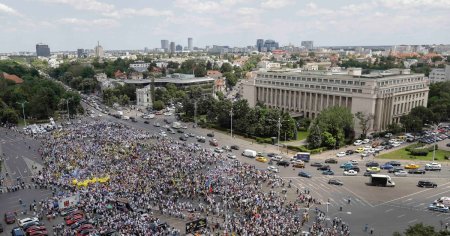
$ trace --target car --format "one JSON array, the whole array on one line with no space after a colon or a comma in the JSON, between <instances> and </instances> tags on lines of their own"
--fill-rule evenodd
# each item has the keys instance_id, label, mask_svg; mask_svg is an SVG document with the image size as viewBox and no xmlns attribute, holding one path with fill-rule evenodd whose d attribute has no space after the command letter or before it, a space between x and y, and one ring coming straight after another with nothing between
<instances>
[{"instance_id":1,"label":"car","mask_svg":"<svg viewBox=\"0 0 450 236\"><path fill-rule=\"evenodd\" d=\"M284 160L277 162L278 167L279 166L283 166L288 167L290 165L289 161L285 160Z\"/></svg>"},{"instance_id":2,"label":"car","mask_svg":"<svg viewBox=\"0 0 450 236\"><path fill-rule=\"evenodd\" d=\"M230 147L228 146L223 146L222 149L226 151L231 152L232 151Z\"/></svg>"},{"instance_id":3,"label":"car","mask_svg":"<svg viewBox=\"0 0 450 236\"><path fill-rule=\"evenodd\" d=\"M268 159L266 157L258 156L260 157L256 157L256 161L262 162L265 163L269 162L268 161Z\"/></svg>"},{"instance_id":4,"label":"car","mask_svg":"<svg viewBox=\"0 0 450 236\"><path fill-rule=\"evenodd\" d=\"M30 233L26 234L29 236L46 236L48 235L48 231L46 229L44 230L38 231L34 231Z\"/></svg>"},{"instance_id":5,"label":"car","mask_svg":"<svg viewBox=\"0 0 450 236\"><path fill-rule=\"evenodd\" d=\"M330 169L326 170L321 173L324 175L334 175L334 172Z\"/></svg>"},{"instance_id":6,"label":"car","mask_svg":"<svg viewBox=\"0 0 450 236\"><path fill-rule=\"evenodd\" d=\"M353 170L357 172L360 172L360 168L357 166L347 166L349 167L344 167L344 171Z\"/></svg>"},{"instance_id":7,"label":"car","mask_svg":"<svg viewBox=\"0 0 450 236\"><path fill-rule=\"evenodd\" d=\"M389 164L395 167L401 166L401 163L397 161L388 161L390 162L386 162L386 164Z\"/></svg>"},{"instance_id":8,"label":"car","mask_svg":"<svg viewBox=\"0 0 450 236\"><path fill-rule=\"evenodd\" d=\"M405 177L409 174L405 171L403 170L395 172L394 171L394 175L398 177Z\"/></svg>"},{"instance_id":9,"label":"car","mask_svg":"<svg viewBox=\"0 0 450 236\"><path fill-rule=\"evenodd\" d=\"M447 143L446 146L449 147L450 147L450 143Z\"/></svg>"},{"instance_id":10,"label":"car","mask_svg":"<svg viewBox=\"0 0 450 236\"><path fill-rule=\"evenodd\" d=\"M65 220L66 225L70 226L71 225L81 220L83 220L84 217L83 214L76 214L70 217L70 218Z\"/></svg>"},{"instance_id":11,"label":"car","mask_svg":"<svg viewBox=\"0 0 450 236\"><path fill-rule=\"evenodd\" d=\"M351 150L346 150L345 154L346 152L346 155L351 155L355 153L355 151Z\"/></svg>"},{"instance_id":12,"label":"car","mask_svg":"<svg viewBox=\"0 0 450 236\"><path fill-rule=\"evenodd\" d=\"M329 179L328 184L342 186L343 184L344 183L340 180L336 179Z\"/></svg>"},{"instance_id":13,"label":"car","mask_svg":"<svg viewBox=\"0 0 450 236\"><path fill-rule=\"evenodd\" d=\"M365 151L361 153L361 157L368 157L370 153L367 151Z\"/></svg>"},{"instance_id":14,"label":"car","mask_svg":"<svg viewBox=\"0 0 450 236\"><path fill-rule=\"evenodd\" d=\"M32 227L39 226L44 226L44 224L43 223L34 221L35 222L32 222L28 223L23 226L22 227L23 230L25 231Z\"/></svg>"},{"instance_id":15,"label":"car","mask_svg":"<svg viewBox=\"0 0 450 236\"><path fill-rule=\"evenodd\" d=\"M342 164L341 163L340 168L353 167L353 164L349 162L347 162Z\"/></svg>"},{"instance_id":16,"label":"car","mask_svg":"<svg viewBox=\"0 0 450 236\"><path fill-rule=\"evenodd\" d=\"M417 164L410 163L410 164L405 165L405 169L418 169L420 166Z\"/></svg>"},{"instance_id":17,"label":"car","mask_svg":"<svg viewBox=\"0 0 450 236\"><path fill-rule=\"evenodd\" d=\"M292 163L292 166L296 168L305 168L304 162L302 161L296 161Z\"/></svg>"},{"instance_id":18,"label":"car","mask_svg":"<svg viewBox=\"0 0 450 236\"><path fill-rule=\"evenodd\" d=\"M268 153L267 156L269 157L273 157L277 155L274 153Z\"/></svg>"},{"instance_id":19,"label":"car","mask_svg":"<svg viewBox=\"0 0 450 236\"><path fill-rule=\"evenodd\" d=\"M395 167L390 164L386 163L382 165L381 164L380 169L389 170L394 168Z\"/></svg>"},{"instance_id":20,"label":"car","mask_svg":"<svg viewBox=\"0 0 450 236\"><path fill-rule=\"evenodd\" d=\"M210 137L214 137L214 133L208 133L207 136Z\"/></svg>"},{"instance_id":21,"label":"car","mask_svg":"<svg viewBox=\"0 0 450 236\"><path fill-rule=\"evenodd\" d=\"M393 136L393 134L391 133L387 133L383 136L386 138L389 138Z\"/></svg>"},{"instance_id":22,"label":"car","mask_svg":"<svg viewBox=\"0 0 450 236\"><path fill-rule=\"evenodd\" d=\"M449 212L449 207L446 206L442 204L438 204L434 203L432 205L431 203L428 207L429 210L442 212L447 213Z\"/></svg>"},{"instance_id":23,"label":"car","mask_svg":"<svg viewBox=\"0 0 450 236\"><path fill-rule=\"evenodd\" d=\"M424 174L427 172L423 169L411 169L407 172L410 174Z\"/></svg>"},{"instance_id":24,"label":"car","mask_svg":"<svg viewBox=\"0 0 450 236\"><path fill-rule=\"evenodd\" d=\"M88 220L84 219L81 220L71 225L70 228L73 230L77 229L81 226L88 223Z\"/></svg>"},{"instance_id":25,"label":"car","mask_svg":"<svg viewBox=\"0 0 450 236\"><path fill-rule=\"evenodd\" d=\"M273 161L277 162L283 160L283 157L279 155L274 155L276 156L272 156L271 159Z\"/></svg>"},{"instance_id":26,"label":"car","mask_svg":"<svg viewBox=\"0 0 450 236\"><path fill-rule=\"evenodd\" d=\"M366 167L379 167L379 163L371 161L371 162L366 163Z\"/></svg>"},{"instance_id":27,"label":"car","mask_svg":"<svg viewBox=\"0 0 450 236\"><path fill-rule=\"evenodd\" d=\"M319 167L318 166L317 170L323 171L331 169L332 168L328 165L323 165Z\"/></svg>"},{"instance_id":28,"label":"car","mask_svg":"<svg viewBox=\"0 0 450 236\"><path fill-rule=\"evenodd\" d=\"M389 169L388 172L389 173L393 173L404 170L403 168L399 167L394 167L393 169Z\"/></svg>"},{"instance_id":29,"label":"car","mask_svg":"<svg viewBox=\"0 0 450 236\"><path fill-rule=\"evenodd\" d=\"M209 139L209 144L212 146L216 146L217 147L219 145L217 140L215 139L211 139L210 141Z\"/></svg>"},{"instance_id":30,"label":"car","mask_svg":"<svg viewBox=\"0 0 450 236\"><path fill-rule=\"evenodd\" d=\"M14 236L25 236L25 232L19 227L16 227L11 230L11 235Z\"/></svg>"},{"instance_id":31,"label":"car","mask_svg":"<svg viewBox=\"0 0 450 236\"><path fill-rule=\"evenodd\" d=\"M149 121L145 120L147 121L144 121L145 124L149 124Z\"/></svg>"},{"instance_id":32,"label":"car","mask_svg":"<svg viewBox=\"0 0 450 236\"><path fill-rule=\"evenodd\" d=\"M355 152L360 153L364 152L364 148L360 147L356 149Z\"/></svg>"},{"instance_id":33,"label":"car","mask_svg":"<svg viewBox=\"0 0 450 236\"><path fill-rule=\"evenodd\" d=\"M26 218L18 220L18 226L21 227L28 223L33 222L39 222L39 219L35 217L30 217L32 218Z\"/></svg>"},{"instance_id":34,"label":"car","mask_svg":"<svg viewBox=\"0 0 450 236\"><path fill-rule=\"evenodd\" d=\"M217 147L217 148L214 149L214 152L218 153L222 153L225 151L222 149Z\"/></svg>"},{"instance_id":35,"label":"car","mask_svg":"<svg viewBox=\"0 0 450 236\"><path fill-rule=\"evenodd\" d=\"M273 166L269 166L268 165L267 170L275 173L279 173L279 169L277 167Z\"/></svg>"},{"instance_id":36,"label":"car","mask_svg":"<svg viewBox=\"0 0 450 236\"><path fill-rule=\"evenodd\" d=\"M353 144L353 145L358 146L363 144L363 141L361 140L356 140Z\"/></svg>"},{"instance_id":37,"label":"car","mask_svg":"<svg viewBox=\"0 0 450 236\"><path fill-rule=\"evenodd\" d=\"M302 177L311 178L312 178L312 175L306 172L302 171L301 170L298 174L298 176Z\"/></svg>"},{"instance_id":38,"label":"car","mask_svg":"<svg viewBox=\"0 0 450 236\"><path fill-rule=\"evenodd\" d=\"M374 173L378 173L382 170L378 167L368 167L366 170L366 171Z\"/></svg>"},{"instance_id":39,"label":"car","mask_svg":"<svg viewBox=\"0 0 450 236\"><path fill-rule=\"evenodd\" d=\"M434 162L430 163L427 163L425 166L425 170L430 171L435 171L433 170L440 171L442 166L441 165L441 164Z\"/></svg>"},{"instance_id":40,"label":"car","mask_svg":"<svg viewBox=\"0 0 450 236\"><path fill-rule=\"evenodd\" d=\"M184 130L180 129L179 130L178 128L177 133L184 133Z\"/></svg>"},{"instance_id":41,"label":"car","mask_svg":"<svg viewBox=\"0 0 450 236\"><path fill-rule=\"evenodd\" d=\"M344 152L339 152L335 155L338 157L342 157L346 156L346 153Z\"/></svg>"},{"instance_id":42,"label":"car","mask_svg":"<svg viewBox=\"0 0 450 236\"><path fill-rule=\"evenodd\" d=\"M152 124L156 127L159 127L162 126L158 123L157 123Z\"/></svg>"},{"instance_id":43,"label":"car","mask_svg":"<svg viewBox=\"0 0 450 236\"><path fill-rule=\"evenodd\" d=\"M358 165L358 161L356 160L350 160L349 162L353 164L354 165Z\"/></svg>"},{"instance_id":44,"label":"car","mask_svg":"<svg viewBox=\"0 0 450 236\"><path fill-rule=\"evenodd\" d=\"M238 150L240 149L239 146L235 145L233 145L232 144L231 149Z\"/></svg>"},{"instance_id":45,"label":"car","mask_svg":"<svg viewBox=\"0 0 450 236\"><path fill-rule=\"evenodd\" d=\"M333 158L329 158L327 159L323 162L330 164L337 164L338 163L337 159Z\"/></svg>"},{"instance_id":46,"label":"car","mask_svg":"<svg viewBox=\"0 0 450 236\"><path fill-rule=\"evenodd\" d=\"M426 180L419 180L417 186L419 187L432 188L436 188L437 186L437 184L433 182Z\"/></svg>"},{"instance_id":47,"label":"car","mask_svg":"<svg viewBox=\"0 0 450 236\"><path fill-rule=\"evenodd\" d=\"M310 164L310 166L315 167L321 167L324 165L322 163L318 162L314 162Z\"/></svg>"},{"instance_id":48,"label":"car","mask_svg":"<svg viewBox=\"0 0 450 236\"><path fill-rule=\"evenodd\" d=\"M77 231L78 232L79 232L89 229L94 229L94 226L92 224L86 223L88 224L84 224L79 227Z\"/></svg>"},{"instance_id":49,"label":"car","mask_svg":"<svg viewBox=\"0 0 450 236\"><path fill-rule=\"evenodd\" d=\"M359 173L357 171L353 170L347 170L349 171L344 171L344 176L355 176Z\"/></svg>"},{"instance_id":50,"label":"car","mask_svg":"<svg viewBox=\"0 0 450 236\"><path fill-rule=\"evenodd\" d=\"M227 156L227 158L232 159L236 159L236 155L235 155L232 153L228 153Z\"/></svg>"},{"instance_id":51,"label":"car","mask_svg":"<svg viewBox=\"0 0 450 236\"><path fill-rule=\"evenodd\" d=\"M14 212L6 212L4 215L4 220L6 224L11 224L15 223L16 217Z\"/></svg>"},{"instance_id":52,"label":"car","mask_svg":"<svg viewBox=\"0 0 450 236\"><path fill-rule=\"evenodd\" d=\"M181 136L178 138L182 141L187 141L187 138L183 136Z\"/></svg>"},{"instance_id":53,"label":"car","mask_svg":"<svg viewBox=\"0 0 450 236\"><path fill-rule=\"evenodd\" d=\"M27 234L33 232L37 231L41 231L46 230L46 227L45 226L41 226L37 225L39 226L32 226L28 228L25 230Z\"/></svg>"},{"instance_id":54,"label":"car","mask_svg":"<svg viewBox=\"0 0 450 236\"><path fill-rule=\"evenodd\" d=\"M363 139L362 142L363 144L367 144L370 143L370 139Z\"/></svg>"},{"instance_id":55,"label":"car","mask_svg":"<svg viewBox=\"0 0 450 236\"><path fill-rule=\"evenodd\" d=\"M256 157L265 157L265 155L261 152L257 152Z\"/></svg>"}]
</instances>

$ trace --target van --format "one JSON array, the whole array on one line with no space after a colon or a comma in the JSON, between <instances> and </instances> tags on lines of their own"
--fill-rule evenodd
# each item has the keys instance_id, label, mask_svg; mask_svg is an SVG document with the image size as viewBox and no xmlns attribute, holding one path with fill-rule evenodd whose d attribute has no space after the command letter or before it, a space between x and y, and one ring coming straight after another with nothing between
<instances>
[{"instance_id":1,"label":"van","mask_svg":"<svg viewBox=\"0 0 450 236\"><path fill-rule=\"evenodd\" d=\"M434 188L438 187L437 186L437 184L433 182L424 180L419 180L417 186L419 187Z\"/></svg>"},{"instance_id":2,"label":"van","mask_svg":"<svg viewBox=\"0 0 450 236\"><path fill-rule=\"evenodd\" d=\"M257 154L257 152L253 150L247 149L243 151L242 154L244 156L252 158L255 158Z\"/></svg>"}]
</instances>

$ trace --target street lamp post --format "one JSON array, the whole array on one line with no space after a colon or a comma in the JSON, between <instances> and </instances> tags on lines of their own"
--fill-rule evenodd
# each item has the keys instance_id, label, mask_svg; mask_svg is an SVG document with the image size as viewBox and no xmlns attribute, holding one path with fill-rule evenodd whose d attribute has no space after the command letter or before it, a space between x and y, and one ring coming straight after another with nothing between
<instances>
[{"instance_id":1,"label":"street lamp post","mask_svg":"<svg viewBox=\"0 0 450 236\"><path fill-rule=\"evenodd\" d=\"M434 132L434 137L433 152L432 160L434 163L435 158L436 148L437 143L436 145L436 137L437 129L439 126L439 124L438 124L434 127L433 134Z\"/></svg>"},{"instance_id":2,"label":"street lamp post","mask_svg":"<svg viewBox=\"0 0 450 236\"><path fill-rule=\"evenodd\" d=\"M233 138L233 109L232 107L230 112L231 120L231 138Z\"/></svg>"},{"instance_id":3,"label":"street lamp post","mask_svg":"<svg viewBox=\"0 0 450 236\"><path fill-rule=\"evenodd\" d=\"M280 137L281 123L281 116L278 120L278 133L277 148L278 152L280 152L279 148L280 144Z\"/></svg>"},{"instance_id":4,"label":"street lamp post","mask_svg":"<svg viewBox=\"0 0 450 236\"><path fill-rule=\"evenodd\" d=\"M17 104L20 104L22 107L23 113L23 117L24 125L26 128L26 122L24 109L24 105L29 102L25 101L20 103L18 101Z\"/></svg>"}]
</instances>

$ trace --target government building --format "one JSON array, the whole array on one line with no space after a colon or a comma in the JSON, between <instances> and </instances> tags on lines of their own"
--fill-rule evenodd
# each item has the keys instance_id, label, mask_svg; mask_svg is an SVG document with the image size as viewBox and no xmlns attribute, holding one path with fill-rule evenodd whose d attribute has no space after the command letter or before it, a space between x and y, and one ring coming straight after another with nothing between
<instances>
[{"instance_id":1,"label":"government building","mask_svg":"<svg viewBox=\"0 0 450 236\"><path fill-rule=\"evenodd\" d=\"M367 74L362 74L361 68L349 68L345 70L338 68L331 68L330 70L322 71L278 70L256 72L256 77L244 83L242 91L243 98L248 100L250 107L254 106L259 102L271 108L279 108L288 112L295 117L305 117L313 119L324 109L335 106L340 106L349 108L353 114L360 112L367 114L373 114L374 118L370 125L369 132L385 130L389 124L399 122L401 116L407 114L414 107L427 105L428 91L428 81L423 74L412 74L409 69L395 69ZM358 122L355 118L355 129L359 129Z\"/></svg>"}]
</instances>

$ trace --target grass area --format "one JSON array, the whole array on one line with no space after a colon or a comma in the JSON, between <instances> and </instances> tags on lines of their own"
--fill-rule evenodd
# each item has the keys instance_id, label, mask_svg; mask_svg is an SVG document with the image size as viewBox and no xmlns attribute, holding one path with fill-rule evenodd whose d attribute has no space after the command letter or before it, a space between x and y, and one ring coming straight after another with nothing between
<instances>
[{"instance_id":1,"label":"grass area","mask_svg":"<svg viewBox=\"0 0 450 236\"><path fill-rule=\"evenodd\" d=\"M406 152L406 147L405 147L392 152L391 152L377 156L377 158L386 159L410 160L418 160L431 161L433 156L433 152L429 152L427 156L412 156L407 150ZM450 151L440 150L436 150L435 159L436 160L443 161L448 161L446 160L445 160L445 156L450 156Z\"/></svg>"},{"instance_id":2,"label":"grass area","mask_svg":"<svg viewBox=\"0 0 450 236\"><path fill-rule=\"evenodd\" d=\"M302 140L306 139L309 133L308 131L298 131L297 134L297 140Z\"/></svg>"}]
</instances>

